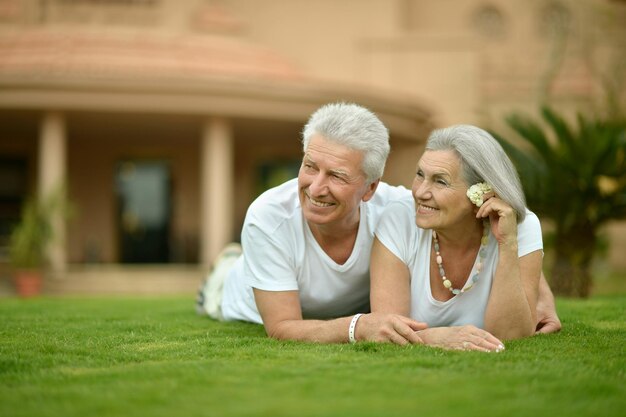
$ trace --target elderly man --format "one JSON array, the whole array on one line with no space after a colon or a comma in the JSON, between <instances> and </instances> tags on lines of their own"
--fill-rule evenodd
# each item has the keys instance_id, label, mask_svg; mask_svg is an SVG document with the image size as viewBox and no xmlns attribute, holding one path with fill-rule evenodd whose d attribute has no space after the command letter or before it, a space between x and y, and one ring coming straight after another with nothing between
<instances>
[{"instance_id":1,"label":"elderly man","mask_svg":"<svg viewBox=\"0 0 626 417\"><path fill-rule=\"evenodd\" d=\"M417 332L425 328L424 324L399 315L367 314L369 310L369 258L376 224L387 204L410 192L402 187L394 187L380 181L389 151L388 131L379 119L368 110L356 104L326 104L313 114L306 125L303 134L304 156L298 177L267 191L249 206L242 232L243 255L233 245L224 252L200 293L197 309L218 320L241 320L264 324L267 334L273 338L333 343L359 340L388 341L400 344L422 343ZM558 331L560 326L550 289L542 277L538 310L540 332Z\"/></svg>"}]
</instances>

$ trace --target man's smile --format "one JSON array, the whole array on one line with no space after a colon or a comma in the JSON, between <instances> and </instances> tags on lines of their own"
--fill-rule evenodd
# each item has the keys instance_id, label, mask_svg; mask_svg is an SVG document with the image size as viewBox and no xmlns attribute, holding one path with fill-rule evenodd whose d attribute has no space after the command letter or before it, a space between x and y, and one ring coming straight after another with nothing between
<instances>
[{"instance_id":1,"label":"man's smile","mask_svg":"<svg viewBox=\"0 0 626 417\"><path fill-rule=\"evenodd\" d=\"M308 199L314 206L323 208L325 207L329 207L334 205L334 203L325 202L323 201L317 200L312 197L307 193L305 191L305 195Z\"/></svg>"}]
</instances>

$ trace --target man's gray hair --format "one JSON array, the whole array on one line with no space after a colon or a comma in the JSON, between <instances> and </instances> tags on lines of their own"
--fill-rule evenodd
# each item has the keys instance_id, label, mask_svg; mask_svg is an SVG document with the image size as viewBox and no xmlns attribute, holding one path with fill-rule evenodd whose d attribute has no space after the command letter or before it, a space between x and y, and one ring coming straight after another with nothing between
<instances>
[{"instance_id":1,"label":"man's gray hair","mask_svg":"<svg viewBox=\"0 0 626 417\"><path fill-rule=\"evenodd\" d=\"M428 138L425 149L435 151L452 150L458 155L461 161L462 174L468 186L481 182L485 182L491 185L497 196L513 207L517 214L517 221L521 223L525 219L526 203L525 198L518 174L512 162L498 142L486 131L477 127L469 125L455 125L450 127L434 130Z\"/></svg>"},{"instance_id":2,"label":"man's gray hair","mask_svg":"<svg viewBox=\"0 0 626 417\"><path fill-rule=\"evenodd\" d=\"M386 161L390 151L389 134L387 129L374 113L359 105L348 103L331 103L323 106L312 114L304 128L302 135L303 148L306 153L310 139L317 134L328 140L355 150L363 152L363 157L362 169L368 182L373 182L382 177Z\"/></svg>"}]
</instances>

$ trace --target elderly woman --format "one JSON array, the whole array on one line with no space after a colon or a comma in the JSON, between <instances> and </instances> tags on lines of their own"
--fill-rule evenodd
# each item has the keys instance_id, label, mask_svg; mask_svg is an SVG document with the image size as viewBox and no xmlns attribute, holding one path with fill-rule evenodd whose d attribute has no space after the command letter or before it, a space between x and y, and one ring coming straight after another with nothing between
<instances>
[{"instance_id":1,"label":"elderly woman","mask_svg":"<svg viewBox=\"0 0 626 417\"><path fill-rule=\"evenodd\" d=\"M519 338L534 334L539 281L542 267L543 248L540 224L536 216L526 208L524 196L516 170L498 142L484 130L469 125L459 125L433 131L428 140L425 151L417 165L417 171L412 188L412 197L388 205L377 227L371 258L371 306L373 312L402 314L426 323L430 327L417 333L425 344L450 349L497 351L504 348L501 340Z\"/></svg>"}]
</instances>

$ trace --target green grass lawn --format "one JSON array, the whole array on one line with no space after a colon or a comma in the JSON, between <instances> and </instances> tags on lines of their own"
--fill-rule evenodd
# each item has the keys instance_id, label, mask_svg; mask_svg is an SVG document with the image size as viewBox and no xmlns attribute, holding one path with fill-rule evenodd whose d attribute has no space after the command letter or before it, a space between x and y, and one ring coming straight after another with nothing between
<instances>
[{"instance_id":1,"label":"green grass lawn","mask_svg":"<svg viewBox=\"0 0 626 417\"><path fill-rule=\"evenodd\" d=\"M625 352L626 332L625 310L626 295L597 296L588 301L558 299L558 309L565 326L562 333L508 342L504 353L448 352L421 346L404 347L363 343L352 345L322 345L268 340L261 326L242 323L219 323L194 315L192 298L45 298L33 300L0 299L0 416L360 416L626 416Z\"/></svg>"}]
</instances>

